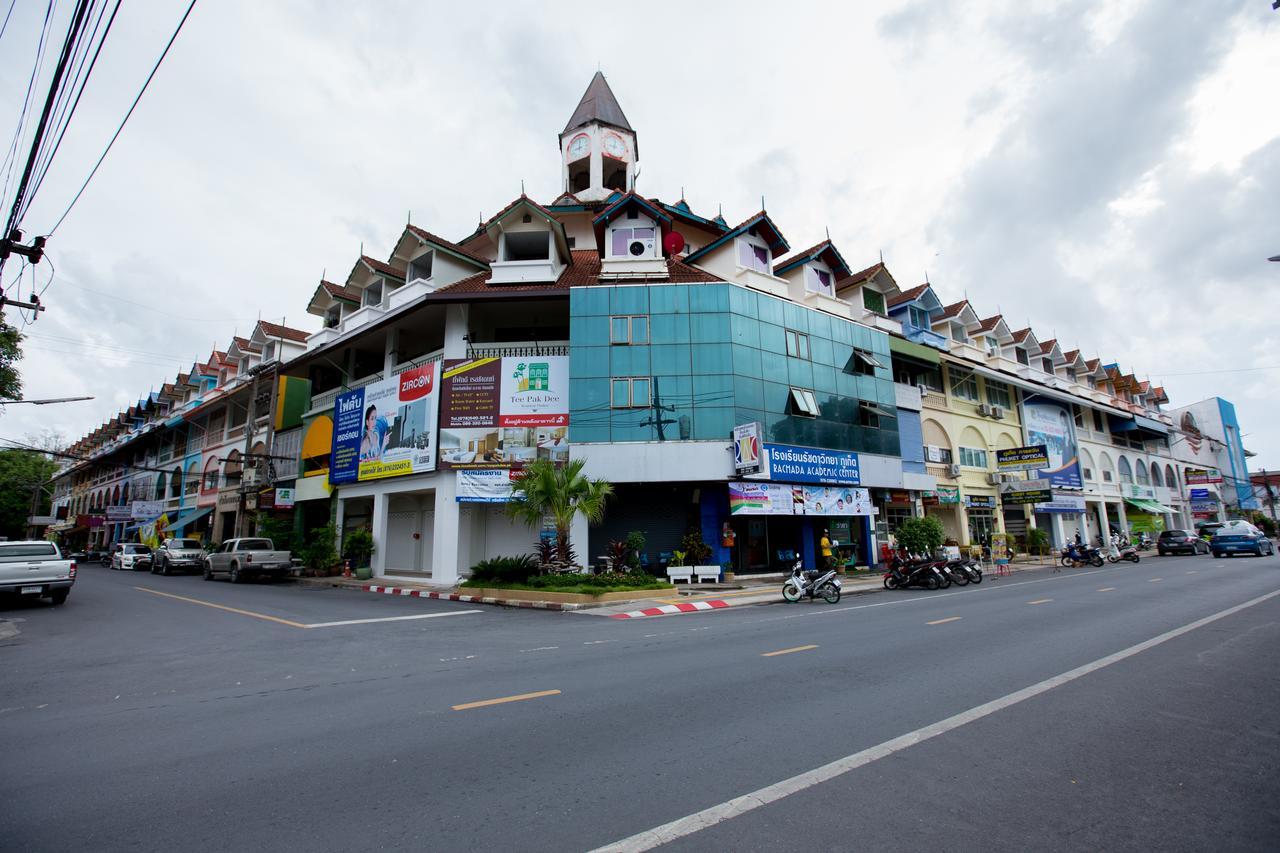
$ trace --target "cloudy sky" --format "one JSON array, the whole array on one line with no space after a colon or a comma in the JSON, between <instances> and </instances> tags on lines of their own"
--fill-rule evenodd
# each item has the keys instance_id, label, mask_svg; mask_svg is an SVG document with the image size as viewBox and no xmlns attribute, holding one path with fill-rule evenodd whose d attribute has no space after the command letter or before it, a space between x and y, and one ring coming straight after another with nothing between
<instances>
[{"instance_id":1,"label":"cloudy sky","mask_svg":"<svg viewBox=\"0 0 1280 853\"><path fill-rule=\"evenodd\" d=\"M344 280L360 249L385 258L407 219L456 240L521 191L548 202L561 189L556 138L597 66L604 71L641 140L641 191L673 200L683 192L695 210L740 221L764 203L795 248L817 242L827 229L852 265L867 266L882 253L903 288L929 277L945 302L967 296L982 316L995 313L1165 384L1176 406L1217 394L1235 401L1257 464L1280 468L1280 406L1272 390L1280 370L1280 266L1265 259L1280 252L1280 17L1265 0L958 3L945 0L873 4L666 4L586 9L550 3L450 4L210 1L200 3L104 167L56 235L36 276L49 309L31 328L22 367L28 397L94 394L96 401L41 408L12 407L0 417L0 437L17 438L48 427L76 437L262 318L315 329L304 307L322 273ZM187 4L137 1L123 8L59 155L24 224L39 234L57 220L128 106ZM0 138L9 138L31 70L45 2L19 0L0 45ZM61 32L72 3L62 0L56 14Z\"/></svg>"}]
</instances>

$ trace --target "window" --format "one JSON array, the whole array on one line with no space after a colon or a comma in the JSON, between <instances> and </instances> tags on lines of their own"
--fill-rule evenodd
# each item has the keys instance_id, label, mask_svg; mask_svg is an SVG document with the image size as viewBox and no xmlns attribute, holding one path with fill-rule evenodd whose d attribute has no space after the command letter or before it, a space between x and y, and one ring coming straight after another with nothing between
<instances>
[{"instance_id":1,"label":"window","mask_svg":"<svg viewBox=\"0 0 1280 853\"><path fill-rule=\"evenodd\" d=\"M829 296L833 296L834 292L832 286L833 282L831 273L827 271L811 267L806 267L807 289L812 292L817 292Z\"/></svg>"},{"instance_id":2,"label":"window","mask_svg":"<svg viewBox=\"0 0 1280 853\"><path fill-rule=\"evenodd\" d=\"M576 237L570 236L565 239L567 239L567 244L568 248L572 250L576 248Z\"/></svg>"},{"instance_id":3,"label":"window","mask_svg":"<svg viewBox=\"0 0 1280 853\"><path fill-rule=\"evenodd\" d=\"M362 306L380 305L382 300L383 290L383 281L380 279L368 286L362 293Z\"/></svg>"},{"instance_id":4,"label":"window","mask_svg":"<svg viewBox=\"0 0 1280 853\"><path fill-rule=\"evenodd\" d=\"M1136 480L1139 485L1151 485L1147 466L1142 460L1138 460L1136 467Z\"/></svg>"},{"instance_id":5,"label":"window","mask_svg":"<svg viewBox=\"0 0 1280 853\"><path fill-rule=\"evenodd\" d=\"M885 314L886 308L884 295L881 292L865 287L862 290L863 305L866 310L881 314ZM920 310L913 307L911 311L916 311Z\"/></svg>"},{"instance_id":6,"label":"window","mask_svg":"<svg viewBox=\"0 0 1280 853\"><path fill-rule=\"evenodd\" d=\"M958 399L975 402L980 399L976 375L971 372L963 374L954 368L948 368L948 373L951 385L951 394Z\"/></svg>"},{"instance_id":7,"label":"window","mask_svg":"<svg viewBox=\"0 0 1280 853\"><path fill-rule=\"evenodd\" d=\"M928 329L930 325L928 312L918 306L913 305L908 308L908 316L910 325L923 329ZM883 294L876 294L880 297L882 305L883 303Z\"/></svg>"},{"instance_id":8,"label":"window","mask_svg":"<svg viewBox=\"0 0 1280 853\"><path fill-rule=\"evenodd\" d=\"M848 371L854 375L875 376L876 369L884 367L871 352L860 349L854 349L848 365Z\"/></svg>"},{"instance_id":9,"label":"window","mask_svg":"<svg viewBox=\"0 0 1280 853\"><path fill-rule=\"evenodd\" d=\"M1103 481L1108 483L1113 482L1113 472L1109 470L1103 470Z\"/></svg>"},{"instance_id":10,"label":"window","mask_svg":"<svg viewBox=\"0 0 1280 853\"><path fill-rule=\"evenodd\" d=\"M1015 354L1016 360L1021 364L1029 366L1029 358L1025 350L1020 348L1015 348Z\"/></svg>"},{"instance_id":11,"label":"window","mask_svg":"<svg viewBox=\"0 0 1280 853\"><path fill-rule=\"evenodd\" d=\"M647 408L650 404L650 380L647 376L633 378L614 378L611 382L611 408Z\"/></svg>"},{"instance_id":12,"label":"window","mask_svg":"<svg viewBox=\"0 0 1280 853\"><path fill-rule=\"evenodd\" d=\"M504 246L503 257L504 261L529 261L548 260L550 256L550 233L546 231L524 231L520 232L507 232L502 235L502 241Z\"/></svg>"},{"instance_id":13,"label":"window","mask_svg":"<svg viewBox=\"0 0 1280 853\"><path fill-rule=\"evenodd\" d=\"M1100 433L1105 433L1105 428L1101 412L1096 409L1092 409L1092 415L1094 427L1094 431Z\"/></svg>"},{"instance_id":14,"label":"window","mask_svg":"<svg viewBox=\"0 0 1280 853\"><path fill-rule=\"evenodd\" d=\"M786 330L786 335L787 355L793 357L808 360L810 360L809 335L790 330Z\"/></svg>"},{"instance_id":15,"label":"window","mask_svg":"<svg viewBox=\"0 0 1280 853\"><path fill-rule=\"evenodd\" d=\"M1054 374L1054 364L1052 359L1047 358L1042 360L1042 366L1043 372L1050 375Z\"/></svg>"},{"instance_id":16,"label":"window","mask_svg":"<svg viewBox=\"0 0 1280 853\"><path fill-rule=\"evenodd\" d=\"M957 323L951 323L951 336L953 340L959 343L964 343L968 341L968 336L963 326Z\"/></svg>"},{"instance_id":17,"label":"window","mask_svg":"<svg viewBox=\"0 0 1280 853\"><path fill-rule=\"evenodd\" d=\"M1083 473L1083 477L1085 480L1092 481L1094 478L1092 469L1087 467L1082 468Z\"/></svg>"},{"instance_id":18,"label":"window","mask_svg":"<svg viewBox=\"0 0 1280 853\"><path fill-rule=\"evenodd\" d=\"M1008 386L1004 383L988 379L985 383L987 400L990 405L997 406L1007 409L1012 408L1010 392Z\"/></svg>"},{"instance_id":19,"label":"window","mask_svg":"<svg viewBox=\"0 0 1280 853\"><path fill-rule=\"evenodd\" d=\"M270 341L264 345L262 358L263 362L269 362L275 359L275 353L276 345L274 341Z\"/></svg>"},{"instance_id":20,"label":"window","mask_svg":"<svg viewBox=\"0 0 1280 853\"><path fill-rule=\"evenodd\" d=\"M938 464L952 464L953 458L950 448L936 445L925 445L925 458L927 462Z\"/></svg>"},{"instance_id":21,"label":"window","mask_svg":"<svg viewBox=\"0 0 1280 853\"><path fill-rule=\"evenodd\" d=\"M615 258L638 257L654 257L656 248L655 231L654 227L643 227L627 228L612 228L610 256Z\"/></svg>"},{"instance_id":22,"label":"window","mask_svg":"<svg viewBox=\"0 0 1280 853\"><path fill-rule=\"evenodd\" d=\"M1133 475L1131 465L1125 456L1120 456L1118 464L1119 477L1122 484L1133 484Z\"/></svg>"},{"instance_id":23,"label":"window","mask_svg":"<svg viewBox=\"0 0 1280 853\"><path fill-rule=\"evenodd\" d=\"M883 413L878 406L867 401L859 401L858 426L879 429L880 427L880 418Z\"/></svg>"},{"instance_id":24,"label":"window","mask_svg":"<svg viewBox=\"0 0 1280 853\"><path fill-rule=\"evenodd\" d=\"M985 348L988 355L993 356L999 355L1000 351L1000 347L998 341L993 337L985 337Z\"/></svg>"},{"instance_id":25,"label":"window","mask_svg":"<svg viewBox=\"0 0 1280 853\"><path fill-rule=\"evenodd\" d=\"M434 251L429 251L410 262L407 277L407 281L411 282L418 279L426 280L430 280L433 272L433 265Z\"/></svg>"},{"instance_id":26,"label":"window","mask_svg":"<svg viewBox=\"0 0 1280 853\"><path fill-rule=\"evenodd\" d=\"M619 316L611 317L611 344L648 344L648 315L639 316Z\"/></svg>"},{"instance_id":27,"label":"window","mask_svg":"<svg viewBox=\"0 0 1280 853\"><path fill-rule=\"evenodd\" d=\"M766 248L745 240L739 240L738 244L739 258L739 266L765 273L769 273L769 254Z\"/></svg>"},{"instance_id":28,"label":"window","mask_svg":"<svg viewBox=\"0 0 1280 853\"><path fill-rule=\"evenodd\" d=\"M1083 429L1085 425L1084 422L1084 410L1079 406L1073 404L1072 407L1074 422L1077 428Z\"/></svg>"},{"instance_id":29,"label":"window","mask_svg":"<svg viewBox=\"0 0 1280 853\"><path fill-rule=\"evenodd\" d=\"M959 464L965 467L987 469L987 451L982 449L963 447L959 447Z\"/></svg>"},{"instance_id":30,"label":"window","mask_svg":"<svg viewBox=\"0 0 1280 853\"><path fill-rule=\"evenodd\" d=\"M791 387L790 392L791 414L809 417L817 417L820 413L813 390Z\"/></svg>"}]
</instances>

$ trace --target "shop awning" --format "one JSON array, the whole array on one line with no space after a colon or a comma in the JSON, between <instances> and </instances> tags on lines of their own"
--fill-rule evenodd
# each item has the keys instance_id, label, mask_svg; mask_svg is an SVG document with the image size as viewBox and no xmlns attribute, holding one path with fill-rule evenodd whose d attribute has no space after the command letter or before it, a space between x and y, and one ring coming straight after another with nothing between
<instances>
[{"instance_id":1,"label":"shop awning","mask_svg":"<svg viewBox=\"0 0 1280 853\"><path fill-rule=\"evenodd\" d=\"M169 531L173 533L178 533L191 524L207 515L214 509L211 505L188 512L178 517L176 521L172 522L168 526Z\"/></svg>"},{"instance_id":2,"label":"shop awning","mask_svg":"<svg viewBox=\"0 0 1280 853\"><path fill-rule=\"evenodd\" d=\"M1152 514L1176 514L1174 510L1155 501L1152 500L1125 498L1126 503L1144 512Z\"/></svg>"},{"instance_id":3,"label":"shop awning","mask_svg":"<svg viewBox=\"0 0 1280 853\"><path fill-rule=\"evenodd\" d=\"M939 352L933 348L891 336L889 340L891 353L907 357L931 365L936 365L940 363Z\"/></svg>"}]
</instances>

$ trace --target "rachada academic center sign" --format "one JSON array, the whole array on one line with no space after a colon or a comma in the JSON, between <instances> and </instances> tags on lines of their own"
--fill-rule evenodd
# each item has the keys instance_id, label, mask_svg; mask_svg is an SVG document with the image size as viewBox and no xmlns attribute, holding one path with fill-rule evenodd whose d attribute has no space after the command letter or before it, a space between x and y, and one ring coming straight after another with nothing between
<instances>
[{"instance_id":1,"label":"rachada academic center sign","mask_svg":"<svg viewBox=\"0 0 1280 853\"><path fill-rule=\"evenodd\" d=\"M772 480L798 483L848 485L856 486L861 484L858 453L849 451L838 451L781 444L766 443L764 447L768 465L768 477Z\"/></svg>"}]
</instances>

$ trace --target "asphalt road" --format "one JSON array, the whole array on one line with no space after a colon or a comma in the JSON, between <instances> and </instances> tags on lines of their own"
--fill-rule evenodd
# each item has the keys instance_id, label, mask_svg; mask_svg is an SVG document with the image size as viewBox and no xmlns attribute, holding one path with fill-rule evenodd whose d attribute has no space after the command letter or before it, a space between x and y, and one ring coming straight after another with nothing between
<instances>
[{"instance_id":1,"label":"asphalt road","mask_svg":"<svg viewBox=\"0 0 1280 853\"><path fill-rule=\"evenodd\" d=\"M1280 559L1152 558L1095 571L1031 572L947 592L907 592L636 620L485 607L283 585L245 585L84 569L66 606L0 604L0 794L0 847L6 850L453 849L585 850L628 839L633 849L669 838L674 849L1274 850L1280 827Z\"/></svg>"}]
</instances>

